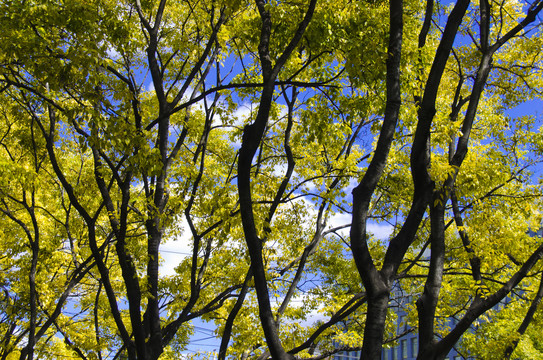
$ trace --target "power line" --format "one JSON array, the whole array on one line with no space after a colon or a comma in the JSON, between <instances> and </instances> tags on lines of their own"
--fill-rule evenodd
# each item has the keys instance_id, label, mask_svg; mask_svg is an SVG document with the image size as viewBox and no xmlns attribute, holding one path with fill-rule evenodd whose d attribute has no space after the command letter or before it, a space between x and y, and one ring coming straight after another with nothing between
<instances>
[{"instance_id":1,"label":"power line","mask_svg":"<svg viewBox=\"0 0 543 360\"><path fill-rule=\"evenodd\" d=\"M211 329L206 328L199 326L194 326L193 324L193 327L194 329L199 331L206 332L215 333L215 331Z\"/></svg>"},{"instance_id":2,"label":"power line","mask_svg":"<svg viewBox=\"0 0 543 360\"><path fill-rule=\"evenodd\" d=\"M216 337L214 336L210 336L208 337L207 337L199 339L191 340L191 344L193 342L203 341L211 339L216 339Z\"/></svg>"},{"instance_id":3,"label":"power line","mask_svg":"<svg viewBox=\"0 0 543 360\"><path fill-rule=\"evenodd\" d=\"M160 252L176 254L185 255L189 256L193 254L190 253L180 252L179 251L169 250L162 250L161 248Z\"/></svg>"}]
</instances>

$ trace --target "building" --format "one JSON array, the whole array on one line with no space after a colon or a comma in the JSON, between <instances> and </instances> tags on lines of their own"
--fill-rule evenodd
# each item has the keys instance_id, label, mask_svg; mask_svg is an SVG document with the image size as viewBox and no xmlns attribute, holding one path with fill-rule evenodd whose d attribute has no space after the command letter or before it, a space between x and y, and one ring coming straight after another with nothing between
<instances>
[{"instance_id":1,"label":"building","mask_svg":"<svg viewBox=\"0 0 543 360\"><path fill-rule=\"evenodd\" d=\"M397 340L395 347L383 348L381 360L415 360L418 353L418 335L415 331L410 331L406 320L407 314L406 309L406 305L412 302L412 296L406 296L398 285L391 291L391 307L397 315L397 334L405 334ZM344 351L331 356L331 360L360 360L361 351ZM445 359L448 360L467 360L472 358L463 356L457 352L454 348L449 353ZM455 319L450 319L452 326Z\"/></svg>"}]
</instances>

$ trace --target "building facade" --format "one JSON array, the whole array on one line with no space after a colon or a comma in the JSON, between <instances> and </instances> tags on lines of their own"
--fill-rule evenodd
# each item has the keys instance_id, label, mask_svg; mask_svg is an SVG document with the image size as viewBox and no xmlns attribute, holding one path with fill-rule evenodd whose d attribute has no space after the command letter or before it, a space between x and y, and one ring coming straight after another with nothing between
<instances>
[{"instance_id":1,"label":"building facade","mask_svg":"<svg viewBox=\"0 0 543 360\"><path fill-rule=\"evenodd\" d=\"M418 334L414 331L408 331L410 330L406 320L407 318L406 306L413 301L413 296L406 296L399 286L396 286L391 293L391 307L396 315L397 322L396 324L397 334L405 334L396 341L395 346L383 349L381 357L382 360L415 360L418 353ZM359 360L361 355L361 351L344 351L333 355L332 360ZM454 347L449 353L445 359L448 360L469 360L472 358L461 355ZM454 319L450 318L451 326L454 326ZM335 344L339 346L341 344Z\"/></svg>"}]
</instances>

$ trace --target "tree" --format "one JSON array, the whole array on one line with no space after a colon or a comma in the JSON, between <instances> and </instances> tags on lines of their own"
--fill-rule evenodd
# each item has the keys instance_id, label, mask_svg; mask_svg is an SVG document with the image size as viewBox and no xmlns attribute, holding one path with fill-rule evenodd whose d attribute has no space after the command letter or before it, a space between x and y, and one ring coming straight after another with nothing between
<instances>
[{"instance_id":1,"label":"tree","mask_svg":"<svg viewBox=\"0 0 543 360\"><path fill-rule=\"evenodd\" d=\"M476 318L499 303L529 272L541 256L541 247L535 247L519 268L497 289L476 292L468 308L452 331L439 341L435 340L436 309L444 276L444 265L446 254L445 218L446 204L450 198L452 211L463 245L468 253L473 251L469 235L465 232L457 198L455 182L466 156L471 133L483 92L491 71L493 59L497 51L534 21L542 6L538 3L528 5L526 16L517 23L507 26L501 22L495 24L492 20L503 21L487 1L479 4L478 54L478 64L470 86L463 88L464 75L469 73L462 66L461 59L457 59L460 74L455 97L451 103L451 120L456 121L463 106L467 106L460 121L461 131L456 142L454 138L449 141L448 161L449 171L437 177L431 172L431 128L435 121L437 96L449 55L453 48L454 39L470 2L457 2L449 15L420 98L415 98L418 118L410 155L410 164L414 187L412 204L399 231L390 241L381 269L377 271L365 241L365 220L370 201L377 186L394 135L385 131L388 124L386 112L375 154L363 179L353 192L353 224L351 228L351 241L354 256L362 280L368 292L368 318L366 322L363 351L363 358L379 358L380 348L390 288L408 248L414 241L427 207L429 208L429 241L431 248L429 268L423 292L417 303L420 347L419 358L443 358ZM391 4L391 31L389 53L395 55L402 53L392 43L394 28L401 37L401 2L395 6ZM481 257L471 253L470 265L474 281L480 286L488 286L481 275ZM394 94L388 93L387 104L396 105L395 111L390 117L390 126L394 128L398 117L399 91ZM399 80L399 64L387 72L389 82L388 89L397 89ZM426 35L424 27L419 40L419 47L423 47ZM428 2L427 15L431 12L432 3ZM400 46L401 41L397 40L396 46ZM461 93L467 90L467 96ZM383 149L378 148L383 143Z\"/></svg>"},{"instance_id":2,"label":"tree","mask_svg":"<svg viewBox=\"0 0 543 360\"><path fill-rule=\"evenodd\" d=\"M440 33L429 32L435 6L432 1L427 2L417 44L414 48L404 51L405 38L414 40L413 32L404 32L403 14L409 5L391 0L389 7L389 31L384 84L386 91L382 121L370 161L353 193L350 245L367 298L367 304L362 351L362 359L380 359L390 292L397 278L409 276L408 270L399 271L409 249L419 250L418 239L425 235L430 245L430 261L423 292L417 303L420 344L419 358L443 358L477 318L503 300L535 267L542 254L542 248L531 240L530 250L512 270L508 265L500 286L491 289L481 270L482 256L477 254L464 225L464 212L471 212L472 204L460 207L458 196L464 189L456 184L468 151L468 144L479 112L486 110L489 116L503 119L503 108L523 100L514 96L516 86L492 86L487 100L482 94L491 81L491 70L498 79L515 67L523 70L511 73L525 83L530 91L539 92L533 79L535 68L531 66L538 61L532 54L528 63L514 63L509 57L498 54L507 44L508 50L524 47L538 37L530 34L535 28L530 27L541 10L542 4L496 4L483 1L468 14L469 2L458 1L452 8ZM398 229L382 254L372 254L366 228L371 204L389 190L382 184L387 165L393 166L391 150L401 151L394 142L410 147L409 162L412 178L411 203L397 212L402 220L397 225ZM461 315L457 325L439 341L435 341L436 327L436 314L440 290L443 285L447 244L446 230L454 221L459 232L458 237L469 256L469 264L477 290L467 302L470 306L455 314ZM267 93L263 90L259 111L253 123L246 126L238 166L240 177L238 184L245 234L251 256L252 271L264 273L261 245L267 238L258 238L252 217L250 190L250 176L251 162L266 129ZM262 275L256 285L262 325L273 358L287 358L277 337L277 322L271 313L266 278ZM519 186L508 194L519 201L538 196L530 187L525 188L518 176L526 168L516 155L515 161L505 166L501 182L486 189L482 199L496 195L496 191L515 180ZM410 91L402 91L402 56L410 51L418 55L420 69L414 70ZM268 65L267 42L272 30L262 27L260 52L262 73L265 80ZM503 146L491 150L498 154L511 150L505 131L491 130L493 121L486 121L484 128L501 138ZM521 216L511 237L520 239L530 226L537 226L530 216ZM455 46L455 39L465 19L470 19L465 32L474 42L474 46ZM426 52L428 37L432 37L437 46L433 57ZM408 141L398 139L399 129L413 131L413 135L407 134ZM484 142L495 138L474 135L472 141ZM498 205L510 207L511 203L490 201L491 209ZM283 56L275 56L275 70L282 65ZM438 113L438 93L440 107L450 109L445 116ZM398 121L403 108L407 118L405 126ZM285 140L285 154L289 158L289 137L288 131ZM263 225L263 234L269 232L270 215ZM262 24L267 24L269 14L261 10ZM485 108L487 102L498 108L495 112ZM276 194L278 202L283 195L280 186ZM468 27L473 24L480 25L475 32ZM440 128L443 120L448 121L447 129ZM515 142L512 148L514 156L519 150ZM248 214L244 214L242 203L246 201ZM496 163L491 152L487 161ZM293 169L289 167L285 179L289 178ZM450 66L451 53L457 62ZM426 213L430 224L423 224ZM504 95L504 87L513 92ZM417 264L413 261L407 270ZM412 103L402 107L407 100ZM451 220L446 220L446 212Z\"/></svg>"},{"instance_id":3,"label":"tree","mask_svg":"<svg viewBox=\"0 0 543 360\"><path fill-rule=\"evenodd\" d=\"M3 5L0 85L2 90L1 220L6 227L2 267L9 270L3 278L3 349L23 359L62 353L84 358L154 359L176 357L188 340L191 319L214 321L222 341L219 356L290 358L312 356L317 344L325 356L345 348L361 348L363 359L379 359L383 344L394 341L391 289L397 285L418 298L411 317L420 337L419 359L441 359L484 313L509 296L513 307L526 308L538 302L539 269L543 248L527 231L538 227L541 190L528 171L538 170L542 146L536 118L512 116L505 110L541 94L539 14L543 3L459 1L451 5L402 1L360 3L315 1L281 2L75 1L21 1ZM181 236L190 237L192 255L180 260L174 277L159 275L161 243ZM393 233L385 240L374 237L368 229L374 223L389 224ZM326 315L322 322L304 326L300 321L319 309ZM499 338L505 355L513 352L519 337ZM453 315L459 322L449 331L440 320ZM520 335L534 316L530 311L518 331ZM15 301L24 312L12 313Z\"/></svg>"},{"instance_id":4,"label":"tree","mask_svg":"<svg viewBox=\"0 0 543 360\"><path fill-rule=\"evenodd\" d=\"M20 117L12 120L23 128L22 119L26 119L41 146L33 155L48 168L47 172L61 188L61 198L65 208L83 227L84 238L75 238L75 246L89 252L94 263L94 308L85 306L86 298L80 294L77 303L84 313L79 316L94 316L96 322L106 300L107 305L106 318L111 321L105 335L100 324L95 325L96 343L85 347L83 352L100 358L105 336L115 334L114 354L126 353L129 358L157 359L166 346L185 341L181 325L220 306L240 284L228 284L217 294L201 296L202 276L211 253L211 238L220 238L215 229L231 217L230 211L209 210L217 206L218 197L206 199L199 185L223 177L227 184L234 153L208 154L207 146L216 145L215 151L226 143L219 131L210 126L220 108L218 96L198 110L189 109L198 95L205 92L209 84L204 82L210 70L219 60L219 30L232 13L225 5L205 4L181 9L164 1L156 7L152 4L105 2L28 2L4 5L7 44L3 51L3 88L9 107L17 109ZM160 316L169 302L158 274L160 243L169 224L184 213L194 238L193 262L190 269L190 287L182 293L189 298L176 303L177 311L165 322ZM31 314L29 340L21 356L31 358L37 309L36 301L30 299ZM142 91L145 77L139 76L141 62L146 60L154 88L152 92ZM34 244L31 273L35 273L41 251L37 238L29 236L29 243ZM27 205L24 199L19 201L29 212L30 220L11 219L25 224L34 219L34 203ZM214 174L202 167L208 156L214 163ZM162 39L172 26L184 31ZM10 144L4 140L5 153L9 156L14 153ZM192 48L175 49L177 44L192 42ZM73 178L74 168L87 176ZM227 196L220 199L221 205L230 206ZM30 297L37 295L30 279ZM6 204L4 213L9 217L12 210ZM54 235L72 240L69 233ZM197 47L202 41L208 43L204 49ZM179 132L173 141L169 131ZM216 83L220 87L221 77L217 72ZM174 189L167 184L177 178ZM12 163L18 163L18 156L12 156ZM227 187L216 190L228 194ZM68 231L68 217L63 223ZM205 217L196 223L192 218ZM193 19L209 19L203 23ZM51 315L42 309L47 319Z\"/></svg>"}]
</instances>

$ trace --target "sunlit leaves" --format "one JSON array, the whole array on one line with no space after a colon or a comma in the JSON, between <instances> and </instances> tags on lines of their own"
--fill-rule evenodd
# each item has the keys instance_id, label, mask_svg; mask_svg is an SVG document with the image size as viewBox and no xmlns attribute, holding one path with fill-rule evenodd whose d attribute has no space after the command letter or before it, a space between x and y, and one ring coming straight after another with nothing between
<instances>
[{"instance_id":1,"label":"sunlit leaves","mask_svg":"<svg viewBox=\"0 0 543 360\"><path fill-rule=\"evenodd\" d=\"M77 347L88 358L111 357L130 342L153 300L160 301L158 328L165 329L177 319L182 324L160 357L173 360L184 348L191 330L187 319L198 317L216 325L219 337L251 266L239 213L237 160L244 127L254 122L259 106L262 77L259 48L262 21L254 3L243 1L167 1L158 25L159 2L103 1L14 1L2 4L0 59L2 94L0 109L0 188L2 267L0 286L7 291L0 304L2 317L0 333L29 327L30 271L28 263L37 258L35 287L39 300L38 324L48 319L76 268L90 257L93 266L70 291L74 295L35 347L41 357L74 356ZM351 218L351 191L365 175L380 133L386 101L386 70L389 3L382 2L319 1L308 29L277 77L269 118L250 171L252 206L274 312L278 318L280 336L287 350L299 345L324 321L338 312L352 297L364 293L349 247L348 228ZM440 193L433 205L445 205L445 266L435 332L445 336L451 327L449 316L462 316L473 297L486 298L517 270L541 240L527 235L540 225L541 190L529 171L539 171L543 145L539 118L511 113L509 108L541 94L541 44L537 27L506 43L495 55L488 88L481 98L463 166L450 165L461 130L481 54L476 3L462 27L438 91L428 150L431 154L428 172ZM423 91L438 44L448 5L436 4L436 13L424 47L419 48L418 36L424 11L424 2L405 2L401 84L401 108L393 143L382 175L369 206L368 218L391 230L385 235L368 233L367 244L377 269L383 265L389 239L398 233L414 202L410 157ZM229 353L232 357L259 356L267 350L259 320L253 280L235 322ZM288 45L309 3L271 1L264 8L271 14L270 55L273 66ZM419 296L428 268L429 221L424 219L399 269L398 280L406 295ZM332 340L354 347L361 343L366 309L364 304L346 321L327 328L316 340L325 351L333 348ZM492 4L490 42L498 41L523 15L524 8L514 1ZM154 249L168 240L177 240L185 246L172 276L153 273ZM487 334L498 349L511 340L512 326L501 332L482 322L473 338ZM533 335L518 346L524 357L536 358L541 346ZM385 330L385 341L393 340L397 332L395 313L390 310ZM454 224L450 198L454 190L464 225ZM414 299L403 302L410 325L416 326ZM473 279L471 261L477 256L485 282ZM294 297L281 314L277 313L291 286ZM522 282L519 294L532 294L534 283ZM14 355L25 345L20 341L9 343ZM36 233L40 235L39 251L31 252ZM123 326L129 331L128 340L120 337ZM301 277L295 278L299 264L304 266ZM469 234L469 246L458 234ZM392 302L402 302L402 295L395 294ZM475 342L468 338L466 348L473 349ZM120 318L114 319L116 304ZM297 355L310 356L307 349Z\"/></svg>"}]
</instances>

